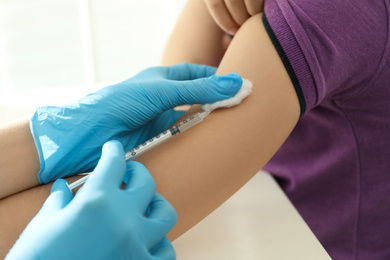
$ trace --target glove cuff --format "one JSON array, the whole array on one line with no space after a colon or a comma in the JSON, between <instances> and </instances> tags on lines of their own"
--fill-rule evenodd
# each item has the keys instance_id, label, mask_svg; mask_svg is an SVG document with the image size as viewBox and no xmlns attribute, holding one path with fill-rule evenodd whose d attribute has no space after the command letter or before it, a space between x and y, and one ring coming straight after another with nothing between
<instances>
[{"instance_id":1,"label":"glove cuff","mask_svg":"<svg viewBox=\"0 0 390 260\"><path fill-rule=\"evenodd\" d=\"M38 153L40 165L40 170L37 175L40 184L44 184L48 182L43 179L42 180L42 175L45 169L45 160L39 136L37 129L34 127L38 124L39 124L37 117L38 117L37 111L36 110L32 116L31 116L29 124L30 130L32 134L35 145Z\"/></svg>"},{"instance_id":2,"label":"glove cuff","mask_svg":"<svg viewBox=\"0 0 390 260\"><path fill-rule=\"evenodd\" d=\"M41 185L57 179L92 170L100 157L101 147L97 141L97 136L102 133L105 134L103 130L98 133L94 130L94 124L88 121L88 113L83 112L81 108L74 109L70 107L39 107L35 112L30 119L30 129L38 152L40 163L40 170L37 176Z\"/></svg>"}]
</instances>

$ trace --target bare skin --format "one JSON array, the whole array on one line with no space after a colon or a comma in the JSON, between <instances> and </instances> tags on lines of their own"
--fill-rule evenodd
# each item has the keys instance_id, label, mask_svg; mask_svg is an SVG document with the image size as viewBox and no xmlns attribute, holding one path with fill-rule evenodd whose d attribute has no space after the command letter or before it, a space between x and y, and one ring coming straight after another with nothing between
<instances>
[{"instance_id":1,"label":"bare skin","mask_svg":"<svg viewBox=\"0 0 390 260\"><path fill-rule=\"evenodd\" d=\"M22 119L10 123L1 128L0 129L0 149L1 153L0 160L0 167L1 171L0 178L0 199L5 197L30 188L38 185L39 183L37 176L40 166L38 154L29 127L29 119Z\"/></svg>"}]
</instances>

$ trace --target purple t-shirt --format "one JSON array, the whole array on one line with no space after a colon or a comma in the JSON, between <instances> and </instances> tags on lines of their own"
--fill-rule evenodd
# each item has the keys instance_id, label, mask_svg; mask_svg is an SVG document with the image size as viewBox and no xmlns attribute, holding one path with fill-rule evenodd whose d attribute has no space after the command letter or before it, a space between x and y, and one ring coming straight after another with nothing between
<instances>
[{"instance_id":1,"label":"purple t-shirt","mask_svg":"<svg viewBox=\"0 0 390 260\"><path fill-rule=\"evenodd\" d=\"M311 0L266 0L263 22L289 74L300 101L302 115L296 127L281 148L264 168L274 175L309 226L333 259L390 259L390 55L390 28L389 24L390 0Z\"/></svg>"}]
</instances>

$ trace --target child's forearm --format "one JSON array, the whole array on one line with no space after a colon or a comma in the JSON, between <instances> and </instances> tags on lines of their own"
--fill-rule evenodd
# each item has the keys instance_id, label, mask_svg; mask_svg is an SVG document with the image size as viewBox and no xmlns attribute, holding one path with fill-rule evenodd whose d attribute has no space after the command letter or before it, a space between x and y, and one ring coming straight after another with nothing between
<instances>
[{"instance_id":1,"label":"child's forearm","mask_svg":"<svg viewBox=\"0 0 390 260\"><path fill-rule=\"evenodd\" d=\"M38 154L29 126L29 119L22 119L22 120L10 123L0 128L0 199L10 195L35 186L39 184L37 174L40 170L40 166Z\"/></svg>"},{"instance_id":2,"label":"child's forearm","mask_svg":"<svg viewBox=\"0 0 390 260\"><path fill-rule=\"evenodd\" d=\"M0 259L4 259L6 255L27 225L31 220L39 211L50 193L52 183L37 186L10 196L0 200L0 252ZM74 176L66 179L70 184L83 176ZM78 188L73 191L77 192Z\"/></svg>"}]
</instances>

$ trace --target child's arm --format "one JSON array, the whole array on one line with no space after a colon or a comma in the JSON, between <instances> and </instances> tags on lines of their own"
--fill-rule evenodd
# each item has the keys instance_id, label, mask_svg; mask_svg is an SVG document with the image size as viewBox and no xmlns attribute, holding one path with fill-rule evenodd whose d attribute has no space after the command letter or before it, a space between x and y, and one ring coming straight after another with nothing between
<instances>
[{"instance_id":1,"label":"child's arm","mask_svg":"<svg viewBox=\"0 0 390 260\"><path fill-rule=\"evenodd\" d=\"M6 126L3 126L0 131L0 199L7 196L29 188L35 186L40 185L36 174L39 172L40 166L37 150L32 136L30 130L28 119L24 119L17 122L14 122Z\"/></svg>"},{"instance_id":2,"label":"child's arm","mask_svg":"<svg viewBox=\"0 0 390 260\"><path fill-rule=\"evenodd\" d=\"M253 93L242 102L239 106L212 112L201 124L158 147L139 159L151 172L157 183L157 190L171 202L178 212L179 220L177 225L171 233L170 238L175 238L190 228L220 205L250 179L258 170L262 168L278 149L289 135L299 118L300 108L296 92L280 58L264 28L260 15L255 15L244 24L234 38L220 64L217 74L236 72L253 82Z\"/></svg>"},{"instance_id":3,"label":"child's arm","mask_svg":"<svg viewBox=\"0 0 390 260\"><path fill-rule=\"evenodd\" d=\"M185 7L178 20L174 29L171 34L162 59L162 65L170 65L185 62L211 65L218 66L224 54L232 39L232 35L236 33L239 27L250 17L263 11L264 4L264 0L251 0L247 1L241 0L188 0Z\"/></svg>"},{"instance_id":4,"label":"child's arm","mask_svg":"<svg viewBox=\"0 0 390 260\"><path fill-rule=\"evenodd\" d=\"M179 18L173 31L172 32L165 49L162 60L162 65L170 65L185 62L218 66L226 48L226 44L224 44L227 39L223 31L219 28L210 15L203 0L189 0Z\"/></svg>"}]
</instances>

